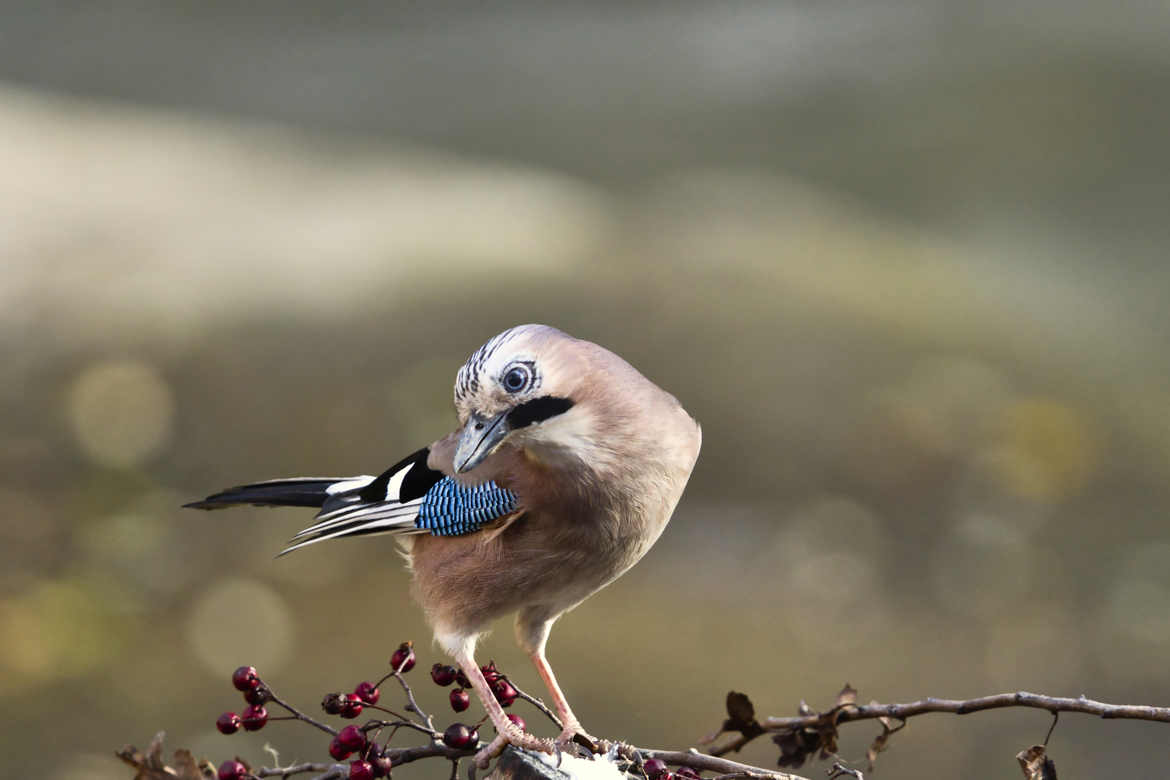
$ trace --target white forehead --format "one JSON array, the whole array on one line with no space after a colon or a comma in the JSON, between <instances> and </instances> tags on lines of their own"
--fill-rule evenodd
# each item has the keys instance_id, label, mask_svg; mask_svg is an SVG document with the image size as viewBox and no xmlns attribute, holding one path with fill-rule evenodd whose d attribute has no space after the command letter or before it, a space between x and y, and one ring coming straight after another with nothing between
<instances>
[{"instance_id":1,"label":"white forehead","mask_svg":"<svg viewBox=\"0 0 1170 780\"><path fill-rule=\"evenodd\" d=\"M477 392L485 378L498 375L509 364L517 360L534 360L542 344L551 338L565 338L565 334L549 326L537 324L527 324L511 328L493 337L476 350L459 370L454 387L454 396L457 404L463 399Z\"/></svg>"}]
</instances>

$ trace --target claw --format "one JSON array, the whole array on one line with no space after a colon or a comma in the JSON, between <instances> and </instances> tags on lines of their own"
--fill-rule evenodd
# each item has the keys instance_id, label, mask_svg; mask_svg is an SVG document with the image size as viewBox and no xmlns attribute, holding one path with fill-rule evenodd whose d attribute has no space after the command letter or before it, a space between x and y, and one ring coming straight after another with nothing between
<instances>
[{"instance_id":1,"label":"claw","mask_svg":"<svg viewBox=\"0 0 1170 780\"><path fill-rule=\"evenodd\" d=\"M486 769L492 760L500 754L509 744L522 749L547 753L552 755L559 751L559 747L550 740L537 737L522 730L509 722L508 727L500 731L490 743L476 754L475 759L476 765L481 769Z\"/></svg>"},{"instance_id":2,"label":"claw","mask_svg":"<svg viewBox=\"0 0 1170 780\"><path fill-rule=\"evenodd\" d=\"M556 738L555 743L558 748L564 748L571 744L579 745L593 753L604 753L609 747L609 743L591 736L581 728L579 724L571 723L565 726L560 735Z\"/></svg>"}]
</instances>

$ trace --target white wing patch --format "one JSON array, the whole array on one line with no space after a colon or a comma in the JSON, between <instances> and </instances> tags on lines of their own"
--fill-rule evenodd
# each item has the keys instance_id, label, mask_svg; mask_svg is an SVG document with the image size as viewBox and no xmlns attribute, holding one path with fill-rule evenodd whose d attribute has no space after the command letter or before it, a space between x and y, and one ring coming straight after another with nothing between
<instances>
[{"instance_id":1,"label":"white wing patch","mask_svg":"<svg viewBox=\"0 0 1170 780\"><path fill-rule=\"evenodd\" d=\"M411 463L407 467L400 470L391 477L387 484L387 488L384 500L389 501L398 501L402 484L407 474L411 471L415 464ZM373 477L369 481L373 482Z\"/></svg>"},{"instance_id":2,"label":"white wing patch","mask_svg":"<svg viewBox=\"0 0 1170 780\"><path fill-rule=\"evenodd\" d=\"M329 486L326 490L327 494L332 495L336 495L348 491L362 488L374 481L375 476L365 475L337 482Z\"/></svg>"}]
</instances>

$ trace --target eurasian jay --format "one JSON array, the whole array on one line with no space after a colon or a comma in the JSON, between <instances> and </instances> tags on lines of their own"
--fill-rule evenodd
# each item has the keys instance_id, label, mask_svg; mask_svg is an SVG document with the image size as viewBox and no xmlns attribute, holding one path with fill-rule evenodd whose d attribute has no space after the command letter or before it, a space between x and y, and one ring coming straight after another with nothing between
<instances>
[{"instance_id":1,"label":"eurasian jay","mask_svg":"<svg viewBox=\"0 0 1170 780\"><path fill-rule=\"evenodd\" d=\"M633 566L660 536L682 494L701 447L700 427L676 400L611 351L544 325L520 325L495 336L475 351L457 373L453 395L460 428L375 476L283 479L235 487L187 506L210 510L237 504L321 507L314 524L298 533L281 555L327 539L392 533L404 544L413 578L413 590L441 647L453 657L480 698L499 735L477 757L482 766L508 744L550 752L579 736L593 743L570 708L544 655L550 628L558 618ZM507 718L475 660L476 642L495 618L515 612L516 638L545 682L564 729L554 743L522 731Z\"/></svg>"}]
</instances>

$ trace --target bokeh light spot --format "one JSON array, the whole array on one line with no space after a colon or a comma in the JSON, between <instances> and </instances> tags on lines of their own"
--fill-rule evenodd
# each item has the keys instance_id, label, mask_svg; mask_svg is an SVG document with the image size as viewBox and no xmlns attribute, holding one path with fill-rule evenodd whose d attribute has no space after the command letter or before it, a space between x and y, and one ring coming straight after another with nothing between
<instances>
[{"instance_id":1,"label":"bokeh light spot","mask_svg":"<svg viewBox=\"0 0 1170 780\"><path fill-rule=\"evenodd\" d=\"M191 650L210 673L221 677L240 664L256 665L264 674L279 670L290 656L293 633L292 617L287 604L271 587L253 580L233 579L213 585L198 598L187 621L187 632Z\"/></svg>"},{"instance_id":2,"label":"bokeh light spot","mask_svg":"<svg viewBox=\"0 0 1170 780\"><path fill-rule=\"evenodd\" d=\"M83 675L108 663L121 645L124 630L119 631L102 601L91 590L78 583L59 581L43 582L23 596L0 603L0 635L6 639L0 646L0 692L10 685L18 689L28 685L59 678Z\"/></svg>"},{"instance_id":3,"label":"bokeh light spot","mask_svg":"<svg viewBox=\"0 0 1170 780\"><path fill-rule=\"evenodd\" d=\"M1089 423L1082 414L1065 404L1051 399L1029 399L1015 402L1006 408L1001 420L1002 432L1001 444L996 459L1004 486L1021 496L1036 500L1055 500L1079 489L1090 477L1098 462L1098 446Z\"/></svg>"},{"instance_id":4,"label":"bokeh light spot","mask_svg":"<svg viewBox=\"0 0 1170 780\"><path fill-rule=\"evenodd\" d=\"M121 360L104 362L90 366L79 375L71 387L68 400L68 415L79 444L84 453L93 460L103 465L125 467L138 465L161 448L170 438L174 408L171 391L167 383L153 367L137 361Z\"/></svg>"}]
</instances>

